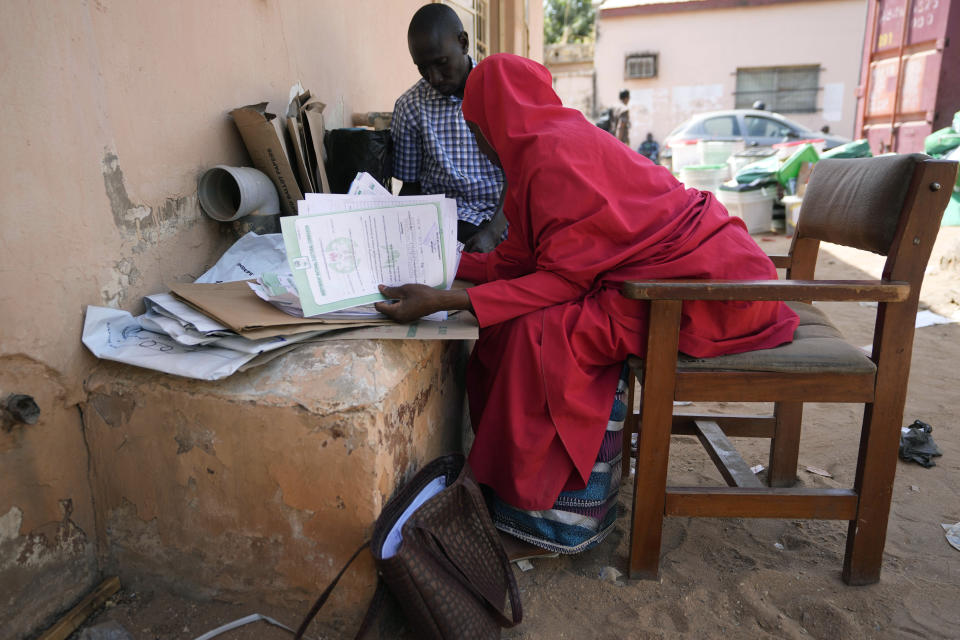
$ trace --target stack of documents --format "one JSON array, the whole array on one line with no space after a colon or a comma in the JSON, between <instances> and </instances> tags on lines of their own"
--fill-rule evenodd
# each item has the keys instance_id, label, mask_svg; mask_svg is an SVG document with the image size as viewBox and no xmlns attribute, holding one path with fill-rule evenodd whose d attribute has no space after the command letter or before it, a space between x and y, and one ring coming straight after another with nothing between
<instances>
[{"instance_id":1,"label":"stack of documents","mask_svg":"<svg viewBox=\"0 0 960 640\"><path fill-rule=\"evenodd\" d=\"M371 304L384 299L378 292L378 284L393 286L409 283L418 283L448 290L453 283L462 248L456 239L457 223L456 201L443 195L393 196L368 174L360 173L351 186L349 194L308 194L298 204L298 216L281 218L281 226L290 273L264 274L254 288L258 295L290 313L300 312L303 316L345 320L379 316ZM294 309L293 298L299 299L299 309ZM444 312L433 319L446 320Z\"/></svg>"},{"instance_id":2,"label":"stack of documents","mask_svg":"<svg viewBox=\"0 0 960 640\"><path fill-rule=\"evenodd\" d=\"M117 309L88 306L82 340L95 356L187 377L214 380L262 364L300 344L334 339L475 339L479 333L475 317L465 312L448 319L444 312L408 325L397 325L374 310L372 303L382 299L377 284L398 285L412 281L440 288L451 287L459 259L455 201L439 196L394 197L368 176L360 174L348 194L309 194L298 203L300 215L282 218L283 234L248 234L236 242L211 269L193 283L169 284L170 291L145 297L145 313L136 317Z\"/></svg>"}]
</instances>

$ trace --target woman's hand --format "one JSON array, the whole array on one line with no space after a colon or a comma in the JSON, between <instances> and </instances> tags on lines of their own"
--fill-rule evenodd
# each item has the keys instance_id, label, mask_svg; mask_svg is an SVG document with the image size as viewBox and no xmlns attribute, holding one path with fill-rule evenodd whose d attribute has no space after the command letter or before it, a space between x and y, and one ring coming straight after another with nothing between
<instances>
[{"instance_id":1,"label":"woman's hand","mask_svg":"<svg viewBox=\"0 0 960 640\"><path fill-rule=\"evenodd\" d=\"M469 298L465 290L440 290L421 284L407 284L396 287L379 285L380 294L392 301L374 303L374 307L381 313L400 323L405 323L441 310L459 310L470 309Z\"/></svg>"}]
</instances>

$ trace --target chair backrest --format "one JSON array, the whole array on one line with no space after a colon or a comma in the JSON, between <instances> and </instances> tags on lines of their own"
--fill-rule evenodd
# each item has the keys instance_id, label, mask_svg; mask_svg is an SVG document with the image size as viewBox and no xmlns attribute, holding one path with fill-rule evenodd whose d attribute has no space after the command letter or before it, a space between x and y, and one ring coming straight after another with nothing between
<instances>
[{"instance_id":1,"label":"chair backrest","mask_svg":"<svg viewBox=\"0 0 960 640\"><path fill-rule=\"evenodd\" d=\"M889 256L884 273L887 278L896 270L893 263L903 254L904 259L927 263L952 182L944 182L944 176L956 171L956 164L932 160L924 154L908 154L854 159L823 159L815 165L803 201L791 251L795 259L788 278L812 279L820 240ZM923 244L904 254L900 249L900 241L906 235L911 235L910 242L917 246L916 230L921 227L933 230L923 234ZM942 192L931 200L934 182ZM943 206L933 203L942 200Z\"/></svg>"}]
</instances>

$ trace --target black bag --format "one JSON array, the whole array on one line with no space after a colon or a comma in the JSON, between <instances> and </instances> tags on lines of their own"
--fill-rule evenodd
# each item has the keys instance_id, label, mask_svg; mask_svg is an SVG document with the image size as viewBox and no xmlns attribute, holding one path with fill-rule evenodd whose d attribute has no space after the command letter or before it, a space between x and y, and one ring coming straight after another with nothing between
<instances>
[{"instance_id":1,"label":"black bag","mask_svg":"<svg viewBox=\"0 0 960 640\"><path fill-rule=\"evenodd\" d=\"M390 129L376 130L357 128L342 128L326 131L324 142L327 155L326 168L331 192L344 194L348 192L350 185L358 172L368 172L389 191L391 186L393 171L392 139Z\"/></svg>"},{"instance_id":2,"label":"black bag","mask_svg":"<svg viewBox=\"0 0 960 640\"><path fill-rule=\"evenodd\" d=\"M361 638L376 615L385 586L399 604L418 638L437 640L461 640L499 638L503 627L512 627L522 620L522 610L516 581L478 485L462 454L451 454L432 461L406 483L386 506L375 524L371 541L360 547L347 564L369 545L380 578L375 596L356 637ZM301 637L345 570L345 566L314 604L297 631L296 639ZM417 507L417 497L430 489L437 492ZM403 541L397 541L395 525L408 516L399 529ZM504 615L504 606L509 595L511 618Z\"/></svg>"}]
</instances>

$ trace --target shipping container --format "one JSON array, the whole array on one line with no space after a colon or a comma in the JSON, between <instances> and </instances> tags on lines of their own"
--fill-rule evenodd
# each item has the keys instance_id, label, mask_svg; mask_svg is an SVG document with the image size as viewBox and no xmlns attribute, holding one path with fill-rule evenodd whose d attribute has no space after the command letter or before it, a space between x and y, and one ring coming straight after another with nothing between
<instances>
[{"instance_id":1,"label":"shipping container","mask_svg":"<svg viewBox=\"0 0 960 640\"><path fill-rule=\"evenodd\" d=\"M923 151L925 138L934 131L950 126L954 113L960 109L960 0L869 0L860 84L857 91L858 101L856 131L858 137L867 138L874 154L890 151L905 153Z\"/></svg>"}]
</instances>

